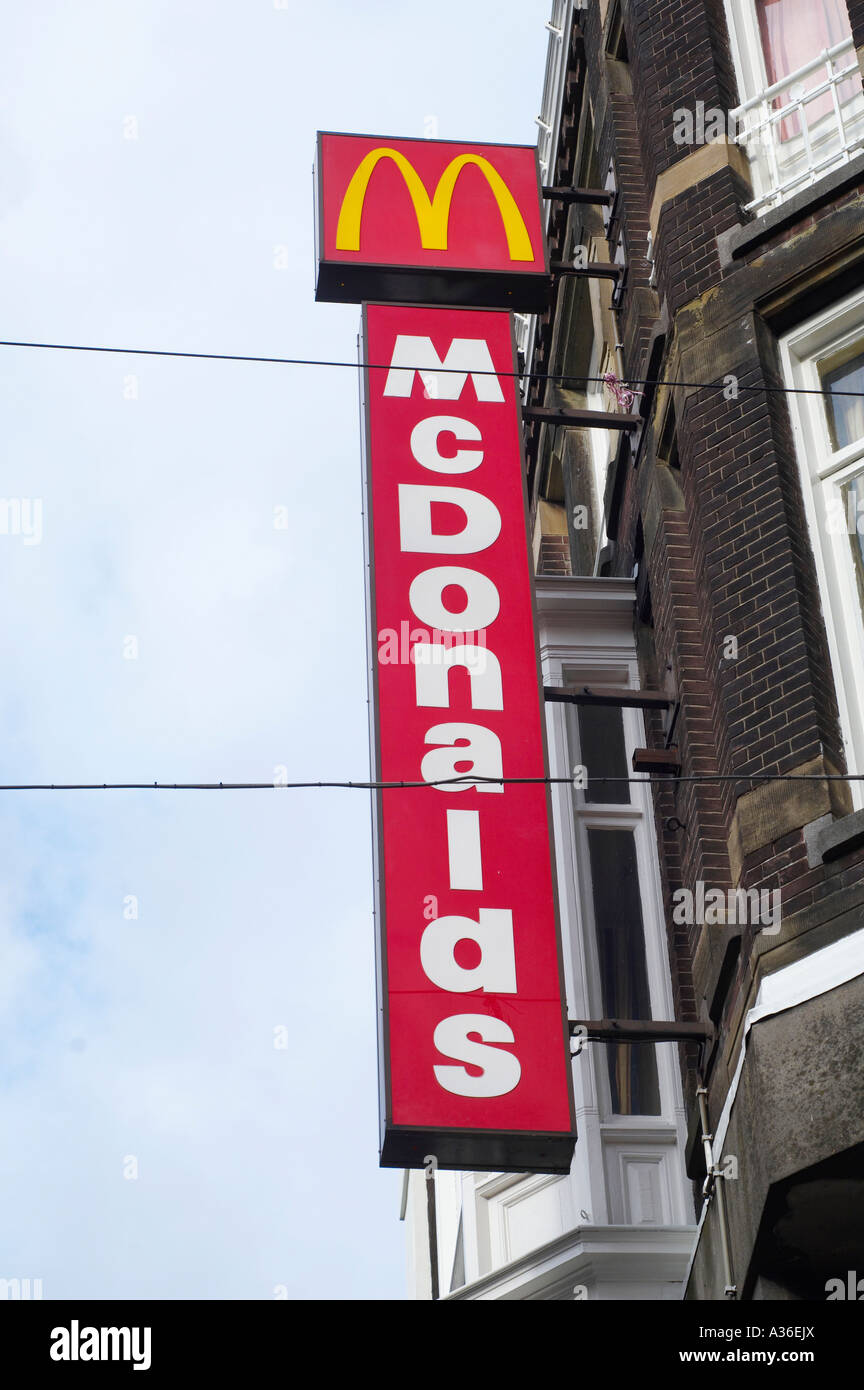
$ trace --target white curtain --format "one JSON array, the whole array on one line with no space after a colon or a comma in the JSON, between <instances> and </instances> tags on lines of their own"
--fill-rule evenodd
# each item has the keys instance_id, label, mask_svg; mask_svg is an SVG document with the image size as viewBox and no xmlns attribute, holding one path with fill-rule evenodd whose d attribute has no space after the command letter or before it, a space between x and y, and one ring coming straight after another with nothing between
<instances>
[{"instance_id":1,"label":"white curtain","mask_svg":"<svg viewBox=\"0 0 864 1390\"><path fill-rule=\"evenodd\" d=\"M819 55L824 50L852 36L845 0L756 0L761 39L769 86L791 74ZM804 114L809 130L834 109L831 94L827 92L804 105ZM779 123L780 139L787 140L801 133L799 118L796 113ZM845 80L839 90L840 101L848 101L861 87L860 76ZM827 70L820 66L802 81L808 91L824 81ZM788 93L775 99L775 109L781 109L789 103Z\"/></svg>"},{"instance_id":2,"label":"white curtain","mask_svg":"<svg viewBox=\"0 0 864 1390\"><path fill-rule=\"evenodd\" d=\"M834 447L840 449L864 437L864 396L839 394L845 392L864 392L864 353L841 367L825 374L823 378L823 385L832 395L826 398Z\"/></svg>"}]
</instances>

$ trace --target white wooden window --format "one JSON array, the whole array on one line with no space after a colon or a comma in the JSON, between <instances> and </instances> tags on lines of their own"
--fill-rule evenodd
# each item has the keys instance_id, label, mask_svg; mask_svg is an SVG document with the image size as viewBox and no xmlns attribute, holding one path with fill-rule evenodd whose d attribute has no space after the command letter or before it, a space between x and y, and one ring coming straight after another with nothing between
<instances>
[{"instance_id":1,"label":"white wooden window","mask_svg":"<svg viewBox=\"0 0 864 1390\"><path fill-rule=\"evenodd\" d=\"M569 1017L590 1020L607 1012L670 1020L674 1013L651 789L642 781L599 780L632 776L632 752L646 741L641 710L614 706L579 719L578 707L552 702L547 707L550 773L572 780L551 789ZM572 1177L575 1209L588 1212L593 1223L649 1224L693 1219L682 1157L685 1132L677 1047L671 1043L634 1045L629 1052L591 1042L574 1062L574 1088L579 1134ZM629 687L639 684L632 624L633 589L629 580L595 579L537 582L544 685L595 685ZM587 787L577 788L572 779L575 765L587 766ZM609 892L609 880L628 878Z\"/></svg>"},{"instance_id":2,"label":"white wooden window","mask_svg":"<svg viewBox=\"0 0 864 1390\"><path fill-rule=\"evenodd\" d=\"M796 438L806 509L816 561L849 772L864 772L864 703L860 692L864 667L864 396L847 393L864 393L864 291L860 291L804 323L782 340L781 351L788 384L814 392L788 396ZM855 808L864 806L864 789L860 783L850 784Z\"/></svg>"},{"instance_id":3,"label":"white wooden window","mask_svg":"<svg viewBox=\"0 0 864 1390\"><path fill-rule=\"evenodd\" d=\"M573 788L572 807L576 855L584 917L588 994L595 1017L651 1018L654 1010L647 952L646 931L658 942L662 935L662 914L655 892L653 829L636 784L603 778L628 779L637 718L624 718L637 712L614 707L564 706L568 748L572 764L588 768L587 788ZM606 1115L660 1115L662 1111L655 1047L643 1043L632 1045L598 1044L598 1090ZM584 672L564 667L565 684L587 684Z\"/></svg>"},{"instance_id":4,"label":"white wooden window","mask_svg":"<svg viewBox=\"0 0 864 1390\"><path fill-rule=\"evenodd\" d=\"M571 1183L565 1178L547 1175L477 1174L475 1178L476 1190L476 1230L478 1246L478 1270L485 1272L509 1263L554 1240L578 1224L573 1207Z\"/></svg>"},{"instance_id":5,"label":"white wooden window","mask_svg":"<svg viewBox=\"0 0 864 1390\"><path fill-rule=\"evenodd\" d=\"M744 146L750 159L756 197L747 207L759 213L776 206L849 160L864 144L864 93L845 0L725 0L732 52L738 80L741 103L731 114L731 136Z\"/></svg>"}]
</instances>

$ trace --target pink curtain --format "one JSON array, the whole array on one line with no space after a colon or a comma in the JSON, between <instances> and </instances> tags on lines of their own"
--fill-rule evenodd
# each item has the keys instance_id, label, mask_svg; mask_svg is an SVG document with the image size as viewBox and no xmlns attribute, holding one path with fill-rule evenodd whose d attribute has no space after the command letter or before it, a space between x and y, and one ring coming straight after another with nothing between
<instances>
[{"instance_id":1,"label":"pink curtain","mask_svg":"<svg viewBox=\"0 0 864 1390\"><path fill-rule=\"evenodd\" d=\"M794 72L826 49L852 36L845 0L756 0L760 32L769 85ZM827 92L804 106L804 114L809 129L834 109L831 94ZM797 113L780 123L780 140L790 139L801 131ZM861 86L860 77L853 76L840 86L839 95L841 102L849 100ZM819 67L802 80L806 90L815 87L825 78L826 69ZM775 99L775 110L790 103L786 94Z\"/></svg>"}]
</instances>

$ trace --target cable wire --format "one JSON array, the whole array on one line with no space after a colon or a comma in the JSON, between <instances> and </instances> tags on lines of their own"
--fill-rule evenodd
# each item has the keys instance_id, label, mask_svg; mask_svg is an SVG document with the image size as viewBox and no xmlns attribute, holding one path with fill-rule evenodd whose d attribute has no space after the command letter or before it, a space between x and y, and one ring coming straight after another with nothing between
<instances>
[{"instance_id":1,"label":"cable wire","mask_svg":"<svg viewBox=\"0 0 864 1390\"><path fill-rule=\"evenodd\" d=\"M0 340L1 347L144 356L215 361L227 361L294 366L327 367L346 369L391 370L391 364L361 362L346 360L315 359L155 349L15 340ZM602 377L526 371L519 372L490 371L471 371L471 376L492 376L522 380L542 380L563 383L606 384ZM848 391L760 384L750 385L738 382L735 390L774 393L864 398L864 391ZM642 378L630 378L625 384L637 386L674 387L725 390L729 388L726 382L699 382ZM435 366L434 372L467 375L463 369Z\"/></svg>"},{"instance_id":2,"label":"cable wire","mask_svg":"<svg viewBox=\"0 0 864 1390\"><path fill-rule=\"evenodd\" d=\"M0 791L169 790L199 790L203 791L317 789L396 790L487 784L499 786L516 785L572 785L574 777L487 777L471 774L429 781L348 781L326 780L283 782L192 782L186 783L148 782L140 783L0 784ZM674 786L680 783L775 782L797 781L834 782L864 781L864 774L708 774L678 775L666 773L639 777L586 776L589 783L643 784L648 785Z\"/></svg>"}]
</instances>

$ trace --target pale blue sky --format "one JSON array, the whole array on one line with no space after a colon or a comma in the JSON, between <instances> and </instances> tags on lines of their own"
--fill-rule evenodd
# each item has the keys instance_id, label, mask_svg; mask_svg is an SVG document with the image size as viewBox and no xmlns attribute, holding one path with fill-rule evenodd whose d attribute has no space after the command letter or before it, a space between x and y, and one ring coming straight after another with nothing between
<instances>
[{"instance_id":1,"label":"pale blue sky","mask_svg":"<svg viewBox=\"0 0 864 1390\"><path fill-rule=\"evenodd\" d=\"M369 802L363 792L0 793L0 1189L4 1193L0 1277L42 1278L45 1297L270 1298L278 1284L293 1298L405 1297L404 1229L398 1222L400 1174L378 1170ZM0 781L269 780L280 763L299 779L363 777L368 769L356 374L348 371L1 349L2 498L42 499L42 543L0 533ZM433 114L442 137L534 143L543 78L548 0L488 4L300 3L268 0L34 0L6 11L0 69L0 131L4 173L0 206L0 338L344 359L353 356L359 310L313 303L311 168L316 128L419 137ZM123 1178L126 1155L138 1158L138 1180ZM138 920L123 918L126 896L138 897ZM138 660L124 660L125 637L138 638ZM288 508L288 528L273 529L274 508Z\"/></svg>"}]
</instances>

